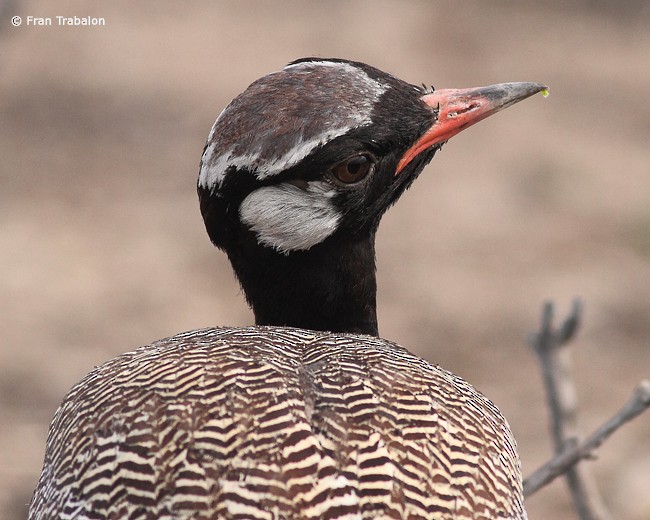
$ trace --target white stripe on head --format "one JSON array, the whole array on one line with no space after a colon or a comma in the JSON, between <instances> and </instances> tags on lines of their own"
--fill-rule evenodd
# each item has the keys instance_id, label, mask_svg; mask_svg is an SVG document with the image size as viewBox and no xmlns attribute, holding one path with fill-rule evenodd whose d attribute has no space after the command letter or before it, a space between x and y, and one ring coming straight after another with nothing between
<instances>
[{"instance_id":1,"label":"white stripe on head","mask_svg":"<svg viewBox=\"0 0 650 520\"><path fill-rule=\"evenodd\" d=\"M276 175L298 163L319 147L353 129L370 124L373 107L389 86L372 78L362 69L345 62L311 61L289 65L281 71L270 74L253 83L227 106L213 125L201 163L199 185L214 192L220 188L228 168L246 169L261 180Z\"/></svg>"},{"instance_id":2,"label":"white stripe on head","mask_svg":"<svg viewBox=\"0 0 650 520\"><path fill-rule=\"evenodd\" d=\"M257 235L259 243L271 247L280 252L286 253L298 250L306 250L321 242L336 231L341 215L331 201L335 191L327 182L312 181L307 183L307 189L304 190L292 184L286 183L259 188L248 195L241 204L239 210L240 219Z\"/></svg>"}]
</instances>

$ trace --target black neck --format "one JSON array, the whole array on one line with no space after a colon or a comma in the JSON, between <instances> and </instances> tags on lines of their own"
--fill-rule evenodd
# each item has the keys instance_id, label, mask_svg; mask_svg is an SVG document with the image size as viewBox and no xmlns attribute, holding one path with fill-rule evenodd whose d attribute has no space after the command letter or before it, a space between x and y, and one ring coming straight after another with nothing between
<instances>
[{"instance_id":1,"label":"black neck","mask_svg":"<svg viewBox=\"0 0 650 520\"><path fill-rule=\"evenodd\" d=\"M230 252L229 257L253 311L257 325L275 325L336 332L363 333L377 336L375 256L373 235L360 239L346 241L336 240L327 240L307 251L295 252L285 255L257 245L255 251Z\"/></svg>"}]
</instances>

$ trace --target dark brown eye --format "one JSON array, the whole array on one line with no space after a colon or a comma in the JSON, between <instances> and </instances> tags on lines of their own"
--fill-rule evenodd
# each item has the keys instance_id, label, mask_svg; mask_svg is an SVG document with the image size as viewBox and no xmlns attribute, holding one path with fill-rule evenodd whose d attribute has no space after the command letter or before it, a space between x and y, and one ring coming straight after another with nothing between
<instances>
[{"instance_id":1,"label":"dark brown eye","mask_svg":"<svg viewBox=\"0 0 650 520\"><path fill-rule=\"evenodd\" d=\"M365 178L371 171L374 165L374 162L371 157L364 155L358 155L349 158L335 166L331 170L332 174L340 181L347 184L355 183Z\"/></svg>"}]
</instances>

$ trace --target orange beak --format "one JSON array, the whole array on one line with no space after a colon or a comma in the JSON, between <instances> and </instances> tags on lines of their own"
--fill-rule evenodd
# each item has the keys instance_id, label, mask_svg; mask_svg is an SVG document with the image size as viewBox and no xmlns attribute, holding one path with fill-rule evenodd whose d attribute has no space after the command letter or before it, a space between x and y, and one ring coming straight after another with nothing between
<instances>
[{"instance_id":1,"label":"orange beak","mask_svg":"<svg viewBox=\"0 0 650 520\"><path fill-rule=\"evenodd\" d=\"M436 145L442 144L466 128L513 104L540 92L548 90L546 86L536 83L528 83L521 82L497 84L485 87L462 89L445 89L432 92L421 97L422 101L438 114L435 122L404 154L398 164L395 175L399 174L412 160L422 152Z\"/></svg>"}]
</instances>

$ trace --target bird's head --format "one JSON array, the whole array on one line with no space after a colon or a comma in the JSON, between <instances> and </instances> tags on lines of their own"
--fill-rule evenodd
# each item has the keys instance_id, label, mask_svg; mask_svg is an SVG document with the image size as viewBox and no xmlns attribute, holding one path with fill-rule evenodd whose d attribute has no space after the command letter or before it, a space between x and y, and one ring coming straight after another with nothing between
<instances>
[{"instance_id":1,"label":"bird's head","mask_svg":"<svg viewBox=\"0 0 650 520\"><path fill-rule=\"evenodd\" d=\"M225 108L213 126L202 156L198 184L201 207L207 230L214 244L227 251L252 240L281 254L307 250L324 241L374 233L382 215L413 181L441 146L452 136L474 123L507 106L542 90L542 84L517 83L465 90L435 90L409 84L366 64L337 59L306 58L297 61L254 82Z\"/></svg>"},{"instance_id":2,"label":"bird's head","mask_svg":"<svg viewBox=\"0 0 650 520\"><path fill-rule=\"evenodd\" d=\"M306 58L293 63L252 83L223 110L212 128L202 156L198 184L201 211L212 242L226 252L259 324L286 325L305 328L377 334L374 236L381 217L415 179L442 144L458 132L497 111L544 89L541 84L513 83L466 90L438 90L412 85L368 65L339 59Z\"/></svg>"}]
</instances>

